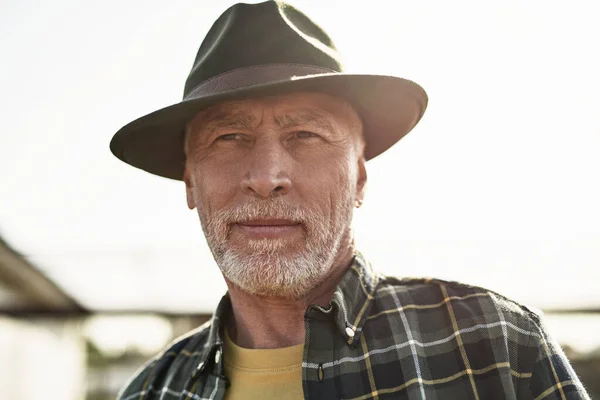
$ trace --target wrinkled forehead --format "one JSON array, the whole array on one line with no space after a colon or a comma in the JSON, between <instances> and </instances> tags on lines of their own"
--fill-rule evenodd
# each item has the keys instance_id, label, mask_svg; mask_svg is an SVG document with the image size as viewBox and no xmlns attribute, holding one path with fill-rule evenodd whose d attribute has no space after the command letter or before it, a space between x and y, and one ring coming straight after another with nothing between
<instances>
[{"instance_id":1,"label":"wrinkled forehead","mask_svg":"<svg viewBox=\"0 0 600 400\"><path fill-rule=\"evenodd\" d=\"M240 120L246 119L249 123L254 121L266 111L271 111L277 123L283 125L287 121L299 118L314 121L330 121L342 124L353 130L362 125L359 115L350 104L342 99L325 94L317 93L294 93L285 95L254 98L224 102L201 111L188 123L188 130L196 132L212 122L235 119Z\"/></svg>"}]
</instances>

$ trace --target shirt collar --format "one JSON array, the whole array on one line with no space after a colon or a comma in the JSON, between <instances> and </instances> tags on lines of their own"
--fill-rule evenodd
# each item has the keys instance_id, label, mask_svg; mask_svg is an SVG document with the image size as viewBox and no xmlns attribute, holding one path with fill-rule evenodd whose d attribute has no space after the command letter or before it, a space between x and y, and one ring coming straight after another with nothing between
<instances>
[{"instance_id":1,"label":"shirt collar","mask_svg":"<svg viewBox=\"0 0 600 400\"><path fill-rule=\"evenodd\" d=\"M222 375L224 366L221 361L221 356L223 344L223 338L222 329L224 329L223 323L227 317L231 312L231 301L227 292L222 298L219 303L216 310L208 323L208 337L204 340L207 336L200 335L196 335L196 339L191 346L193 348L203 347L200 351L199 363L192 377L194 377L203 372L207 364L212 361L210 357L214 358L214 365L216 369L215 373ZM201 330L205 327L203 326L198 329Z\"/></svg>"},{"instance_id":2,"label":"shirt collar","mask_svg":"<svg viewBox=\"0 0 600 400\"><path fill-rule=\"evenodd\" d=\"M348 344L352 345L356 343L359 339L371 305L374 298L374 293L380 278L372 269L361 254L356 252L351 264L339 283L334 293L329 309L324 309L318 306L311 306L307 311L307 315L314 314L317 309L322 313L331 314L340 333L345 339Z\"/></svg>"},{"instance_id":3,"label":"shirt collar","mask_svg":"<svg viewBox=\"0 0 600 400\"><path fill-rule=\"evenodd\" d=\"M305 314L310 318L319 315L325 315L333 319L340 333L348 344L352 345L358 341L362 332L362 328L366 320L374 295L375 290L380 278L378 274L374 273L371 267L360 253L356 252L350 266L338 284L328 308L315 305L309 306ZM213 353L217 359L221 357L215 353L221 352L223 343L222 331L224 322L231 311L231 302L227 293L221 300L211 320L208 336L201 360L201 366Z\"/></svg>"}]
</instances>

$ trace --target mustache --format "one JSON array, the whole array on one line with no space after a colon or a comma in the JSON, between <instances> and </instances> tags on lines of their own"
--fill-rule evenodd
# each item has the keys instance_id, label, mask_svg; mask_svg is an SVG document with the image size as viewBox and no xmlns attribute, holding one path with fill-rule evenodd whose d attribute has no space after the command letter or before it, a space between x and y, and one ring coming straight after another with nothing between
<instances>
[{"instance_id":1,"label":"mustache","mask_svg":"<svg viewBox=\"0 0 600 400\"><path fill-rule=\"evenodd\" d=\"M277 198L266 200L255 200L236 207L215 212L212 217L212 221L220 225L237 223L257 219L283 219L291 221L295 223L305 223L314 221L318 217L318 213L305 207L301 207Z\"/></svg>"}]
</instances>

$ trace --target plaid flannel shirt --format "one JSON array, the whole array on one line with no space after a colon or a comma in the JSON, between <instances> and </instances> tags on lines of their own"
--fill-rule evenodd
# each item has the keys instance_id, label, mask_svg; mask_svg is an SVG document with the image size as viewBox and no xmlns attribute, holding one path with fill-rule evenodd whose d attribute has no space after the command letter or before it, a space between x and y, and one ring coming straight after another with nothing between
<instances>
[{"instance_id":1,"label":"plaid flannel shirt","mask_svg":"<svg viewBox=\"0 0 600 400\"><path fill-rule=\"evenodd\" d=\"M538 315L525 307L488 290L458 283L432 279L398 279L373 273L361 256L357 255L338 286L329 307L310 306L305 313L305 341L302 366L303 392L307 399L590 399L561 349L548 335ZM229 379L224 375L222 322L232 309L227 294L220 303L212 320L175 342L143 367L120 394L120 400L222 399L227 389Z\"/></svg>"}]
</instances>

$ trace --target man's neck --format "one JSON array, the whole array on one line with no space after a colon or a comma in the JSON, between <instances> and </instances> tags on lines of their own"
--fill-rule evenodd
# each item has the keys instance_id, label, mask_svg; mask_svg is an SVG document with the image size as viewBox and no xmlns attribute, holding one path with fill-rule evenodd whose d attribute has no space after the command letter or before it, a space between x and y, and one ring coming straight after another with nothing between
<instances>
[{"instance_id":1,"label":"man's neck","mask_svg":"<svg viewBox=\"0 0 600 400\"><path fill-rule=\"evenodd\" d=\"M226 280L228 286L233 312L230 320L226 322L226 328L232 340L241 347L256 349L269 349L293 346L304 342L305 335L304 322L304 315L307 307L314 304L328 307L337 285L350 265L354 253L350 251L332 266L327 277L305 297L297 300L284 298L262 297L249 294Z\"/></svg>"}]
</instances>

